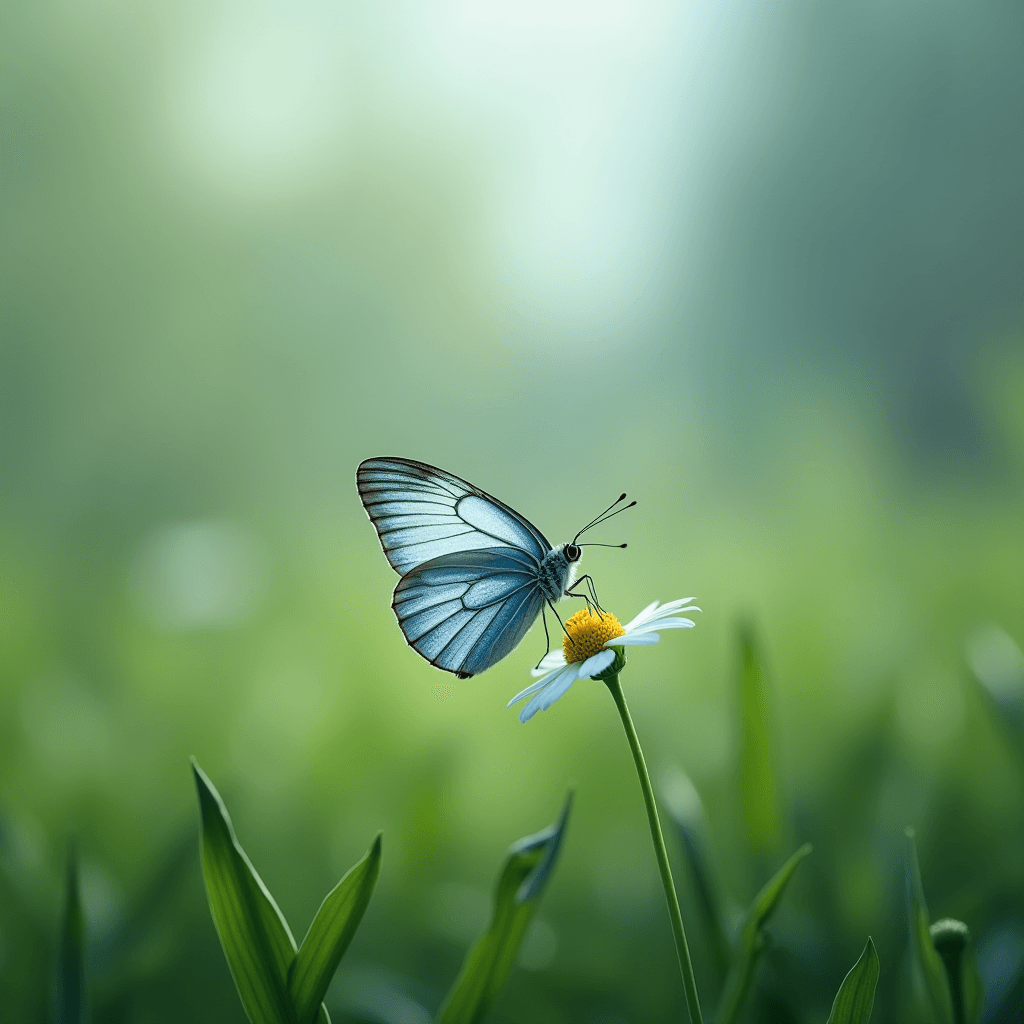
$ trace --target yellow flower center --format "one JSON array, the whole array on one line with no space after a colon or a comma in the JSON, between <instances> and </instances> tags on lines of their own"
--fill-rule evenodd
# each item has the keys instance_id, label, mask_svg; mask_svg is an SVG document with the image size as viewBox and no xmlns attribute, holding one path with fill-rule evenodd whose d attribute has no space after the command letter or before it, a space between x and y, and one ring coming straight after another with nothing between
<instances>
[{"instance_id":1,"label":"yellow flower center","mask_svg":"<svg viewBox=\"0 0 1024 1024\"><path fill-rule=\"evenodd\" d=\"M604 645L607 641L624 635L625 631L615 616L608 612L599 613L595 610L583 608L568 619L565 624L567 635L563 636L563 652L567 664L582 662L604 649Z\"/></svg>"}]
</instances>

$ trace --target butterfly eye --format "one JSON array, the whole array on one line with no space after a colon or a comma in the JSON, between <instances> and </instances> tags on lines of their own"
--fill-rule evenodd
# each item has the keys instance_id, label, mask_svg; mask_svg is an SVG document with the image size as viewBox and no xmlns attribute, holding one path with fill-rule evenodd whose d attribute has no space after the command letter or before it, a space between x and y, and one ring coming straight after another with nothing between
<instances>
[{"instance_id":1,"label":"butterfly eye","mask_svg":"<svg viewBox=\"0 0 1024 1024\"><path fill-rule=\"evenodd\" d=\"M571 562L579 561L581 556L581 551L580 547L574 544L567 544L564 549L565 557Z\"/></svg>"}]
</instances>

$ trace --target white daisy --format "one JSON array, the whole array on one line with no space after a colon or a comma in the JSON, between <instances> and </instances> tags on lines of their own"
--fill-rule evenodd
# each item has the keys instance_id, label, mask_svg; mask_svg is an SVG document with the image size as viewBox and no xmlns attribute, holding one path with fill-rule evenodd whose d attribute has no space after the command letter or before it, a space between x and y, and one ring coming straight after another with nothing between
<instances>
[{"instance_id":1,"label":"white daisy","mask_svg":"<svg viewBox=\"0 0 1024 1024\"><path fill-rule=\"evenodd\" d=\"M509 701L508 707L528 697L532 698L520 712L519 719L524 723L541 710L545 710L564 695L577 679L599 677L612 667L620 653L615 648L652 645L660 642L660 630L693 627L696 623L680 614L701 610L690 603L694 598L684 598L661 605L655 600L624 627L611 613L583 608L566 621L562 650L550 652L530 674L539 678Z\"/></svg>"}]
</instances>

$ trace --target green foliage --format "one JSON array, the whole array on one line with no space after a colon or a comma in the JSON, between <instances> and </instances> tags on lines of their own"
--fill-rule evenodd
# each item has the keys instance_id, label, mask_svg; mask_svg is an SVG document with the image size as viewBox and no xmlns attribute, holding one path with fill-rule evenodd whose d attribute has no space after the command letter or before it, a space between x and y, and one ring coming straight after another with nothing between
<instances>
[{"instance_id":1,"label":"green foliage","mask_svg":"<svg viewBox=\"0 0 1024 1024\"><path fill-rule=\"evenodd\" d=\"M57 972L56 1013L58 1024L85 1024L88 1018L85 979L85 926L80 894L78 862L76 853L73 847L69 852L67 861L65 898L61 924Z\"/></svg>"},{"instance_id":2,"label":"green foliage","mask_svg":"<svg viewBox=\"0 0 1024 1024\"><path fill-rule=\"evenodd\" d=\"M368 904L379 874L382 838L379 834L364 858L351 869L326 898L317 913L289 970L288 989L295 1007L299 1024L310 1024L314 1019L340 961L356 931Z\"/></svg>"},{"instance_id":3,"label":"green foliage","mask_svg":"<svg viewBox=\"0 0 1024 1024\"><path fill-rule=\"evenodd\" d=\"M282 913L236 839L227 810L212 783L193 760L193 770L200 804L202 864L211 914L240 997L251 1024L308 1024L316 1019L329 1024L329 1015L321 1002L335 970L366 909L379 871L382 838L378 835L366 856L348 873L324 901L299 950Z\"/></svg>"},{"instance_id":4,"label":"green foliage","mask_svg":"<svg viewBox=\"0 0 1024 1024\"><path fill-rule=\"evenodd\" d=\"M767 945L767 938L764 929L778 905L797 867L812 851L811 844L805 844L793 854L756 896L748 911L741 930L733 964L726 982L717 1018L718 1024L732 1024L738 1017L748 993L755 969Z\"/></svg>"},{"instance_id":5,"label":"green foliage","mask_svg":"<svg viewBox=\"0 0 1024 1024\"><path fill-rule=\"evenodd\" d=\"M906 835L906 877L908 920L915 969L924 991L930 1012L936 1024L954 1024L954 1013L949 981L941 958L936 950L932 940L929 917L922 886L913 830L908 829Z\"/></svg>"},{"instance_id":6,"label":"green foliage","mask_svg":"<svg viewBox=\"0 0 1024 1024\"><path fill-rule=\"evenodd\" d=\"M749 842L756 853L767 856L776 848L782 836L782 816L772 716L773 694L768 680L763 657L752 626L748 622L739 626L739 666L738 689L741 727L740 731L741 769L744 818Z\"/></svg>"},{"instance_id":7,"label":"green foliage","mask_svg":"<svg viewBox=\"0 0 1024 1024\"><path fill-rule=\"evenodd\" d=\"M880 970L878 957L872 939L869 937L860 958L846 976L836 996L827 1024L867 1024L871 1015Z\"/></svg>"},{"instance_id":8,"label":"green foliage","mask_svg":"<svg viewBox=\"0 0 1024 1024\"><path fill-rule=\"evenodd\" d=\"M569 793L557 822L537 834L519 840L510 847L495 890L492 919L489 927L469 952L463 967L438 1015L438 1024L479 1024L487 1015L511 971L522 942L553 869L568 821L572 798Z\"/></svg>"},{"instance_id":9,"label":"green foliage","mask_svg":"<svg viewBox=\"0 0 1024 1024\"><path fill-rule=\"evenodd\" d=\"M132 900L124 913L118 916L90 942L90 959L96 987L112 987L130 994L133 974L138 982L152 972L166 947L165 930L167 917L180 897L183 883L194 875L197 834L195 827L188 827L172 842L155 870Z\"/></svg>"},{"instance_id":10,"label":"green foliage","mask_svg":"<svg viewBox=\"0 0 1024 1024\"><path fill-rule=\"evenodd\" d=\"M240 998L252 1024L296 1024L297 1017L288 994L287 975L296 951L294 939L282 914L237 841L227 811L216 790L197 764L193 764L201 814L203 871L211 913Z\"/></svg>"}]
</instances>

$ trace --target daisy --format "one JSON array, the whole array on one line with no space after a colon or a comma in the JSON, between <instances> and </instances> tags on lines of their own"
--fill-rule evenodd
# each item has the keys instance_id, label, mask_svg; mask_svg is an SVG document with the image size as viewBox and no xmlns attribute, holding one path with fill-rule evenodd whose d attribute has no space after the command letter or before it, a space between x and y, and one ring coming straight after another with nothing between
<instances>
[{"instance_id":1,"label":"daisy","mask_svg":"<svg viewBox=\"0 0 1024 1024\"><path fill-rule=\"evenodd\" d=\"M524 724L540 710L545 710L564 695L578 678L602 678L619 672L626 661L622 649L627 646L647 646L659 643L661 630L693 627L695 623L679 613L701 610L690 603L694 598L684 598L661 605L655 600L624 627L612 613L583 608L566 621L562 650L549 653L531 673L539 679L515 696L509 703L508 707L528 697L532 698L520 712L519 718Z\"/></svg>"}]
</instances>

